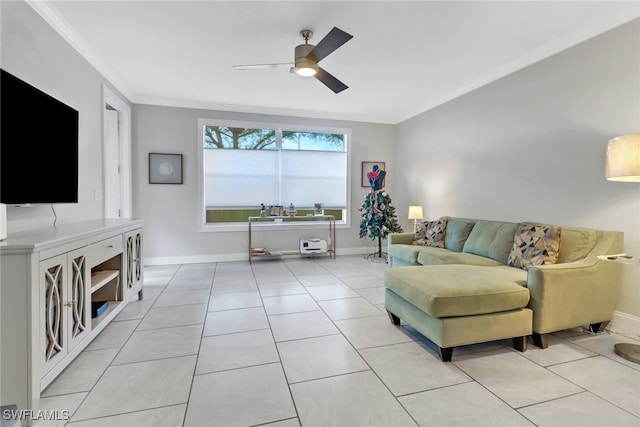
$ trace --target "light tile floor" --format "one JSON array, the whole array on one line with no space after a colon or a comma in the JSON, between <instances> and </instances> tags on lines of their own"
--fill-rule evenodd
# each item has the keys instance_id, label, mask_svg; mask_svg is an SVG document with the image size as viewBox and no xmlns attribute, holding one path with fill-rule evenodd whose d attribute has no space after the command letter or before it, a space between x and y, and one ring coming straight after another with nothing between
<instances>
[{"instance_id":1,"label":"light tile floor","mask_svg":"<svg viewBox=\"0 0 640 427\"><path fill-rule=\"evenodd\" d=\"M562 426L640 426L640 367L613 354L615 342L633 342L635 337L609 331L595 335L577 329L554 334L546 351L531 345L524 354L512 349L510 340L455 348L452 363L441 363L433 344L408 325L393 326L385 313L383 274L386 265L356 256L351 257L274 260L146 267L144 299L130 304L43 393L42 409L67 411L72 415L68 421L36 423L41 426L95 427L99 426L166 427L270 425L274 427L303 426Z\"/></svg>"}]
</instances>

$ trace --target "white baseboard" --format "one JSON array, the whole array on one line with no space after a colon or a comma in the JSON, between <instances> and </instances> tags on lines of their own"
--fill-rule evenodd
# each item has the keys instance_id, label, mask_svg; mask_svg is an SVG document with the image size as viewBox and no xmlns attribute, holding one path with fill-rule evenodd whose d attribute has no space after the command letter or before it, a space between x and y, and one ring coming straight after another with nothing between
<instances>
[{"instance_id":1,"label":"white baseboard","mask_svg":"<svg viewBox=\"0 0 640 427\"><path fill-rule=\"evenodd\" d=\"M621 312L615 311L609 324L617 328L626 331L636 335L640 336L640 317L635 316Z\"/></svg>"},{"instance_id":2,"label":"white baseboard","mask_svg":"<svg viewBox=\"0 0 640 427\"><path fill-rule=\"evenodd\" d=\"M244 252L240 253L219 254L207 255L186 256L170 257L152 257L144 259L144 266L150 266L170 265L181 264L208 263L219 262L248 261L248 254ZM337 252L338 256L347 256L367 254L374 252L371 248L366 248L358 247L356 248L339 248ZM289 257L295 257L295 255Z\"/></svg>"},{"instance_id":3,"label":"white baseboard","mask_svg":"<svg viewBox=\"0 0 640 427\"><path fill-rule=\"evenodd\" d=\"M205 263L226 262L247 260L247 254L243 252L244 253L207 255L188 256L166 257L160 257L144 258L144 266L159 266L164 265L187 264Z\"/></svg>"}]
</instances>

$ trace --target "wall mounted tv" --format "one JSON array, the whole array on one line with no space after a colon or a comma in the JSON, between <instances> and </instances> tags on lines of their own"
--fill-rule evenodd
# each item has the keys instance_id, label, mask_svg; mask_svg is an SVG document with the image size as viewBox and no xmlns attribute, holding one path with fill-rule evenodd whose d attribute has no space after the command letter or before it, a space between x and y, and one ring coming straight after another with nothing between
<instances>
[{"instance_id":1,"label":"wall mounted tv","mask_svg":"<svg viewBox=\"0 0 640 427\"><path fill-rule=\"evenodd\" d=\"M16 205L36 203L78 203L78 132L79 116L78 111L43 92L4 70L0 70L0 202L9 205Z\"/></svg>"}]
</instances>

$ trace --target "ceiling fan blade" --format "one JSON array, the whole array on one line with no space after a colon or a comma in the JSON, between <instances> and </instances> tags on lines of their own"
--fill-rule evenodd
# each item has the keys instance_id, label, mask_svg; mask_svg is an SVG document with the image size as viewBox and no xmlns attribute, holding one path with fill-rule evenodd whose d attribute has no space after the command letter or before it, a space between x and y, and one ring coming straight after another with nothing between
<instances>
[{"instance_id":1,"label":"ceiling fan blade","mask_svg":"<svg viewBox=\"0 0 640 427\"><path fill-rule=\"evenodd\" d=\"M238 70L248 70L263 69L267 69L287 67L291 67L293 64L291 61L286 63L282 63L262 64L257 64L235 65L231 66Z\"/></svg>"},{"instance_id":2,"label":"ceiling fan blade","mask_svg":"<svg viewBox=\"0 0 640 427\"><path fill-rule=\"evenodd\" d=\"M353 36L334 26L333 28L312 50L306 57L312 59L317 63L351 39Z\"/></svg>"},{"instance_id":3,"label":"ceiling fan blade","mask_svg":"<svg viewBox=\"0 0 640 427\"><path fill-rule=\"evenodd\" d=\"M348 88L349 87L325 70L318 66L317 72L315 75L315 77L329 88L336 94Z\"/></svg>"}]
</instances>

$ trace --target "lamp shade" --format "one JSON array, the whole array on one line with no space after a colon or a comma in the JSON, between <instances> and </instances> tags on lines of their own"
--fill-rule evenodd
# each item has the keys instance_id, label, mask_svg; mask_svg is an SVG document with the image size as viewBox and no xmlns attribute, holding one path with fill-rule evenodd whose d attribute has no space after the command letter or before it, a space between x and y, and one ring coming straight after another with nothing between
<instances>
[{"instance_id":1,"label":"lamp shade","mask_svg":"<svg viewBox=\"0 0 640 427\"><path fill-rule=\"evenodd\" d=\"M612 181L635 182L640 182L640 133L621 136L611 139L608 144L606 158L606 179Z\"/></svg>"},{"instance_id":2,"label":"lamp shade","mask_svg":"<svg viewBox=\"0 0 640 427\"><path fill-rule=\"evenodd\" d=\"M409 208L408 219L422 219L423 217L422 207L420 206L410 206Z\"/></svg>"}]
</instances>

